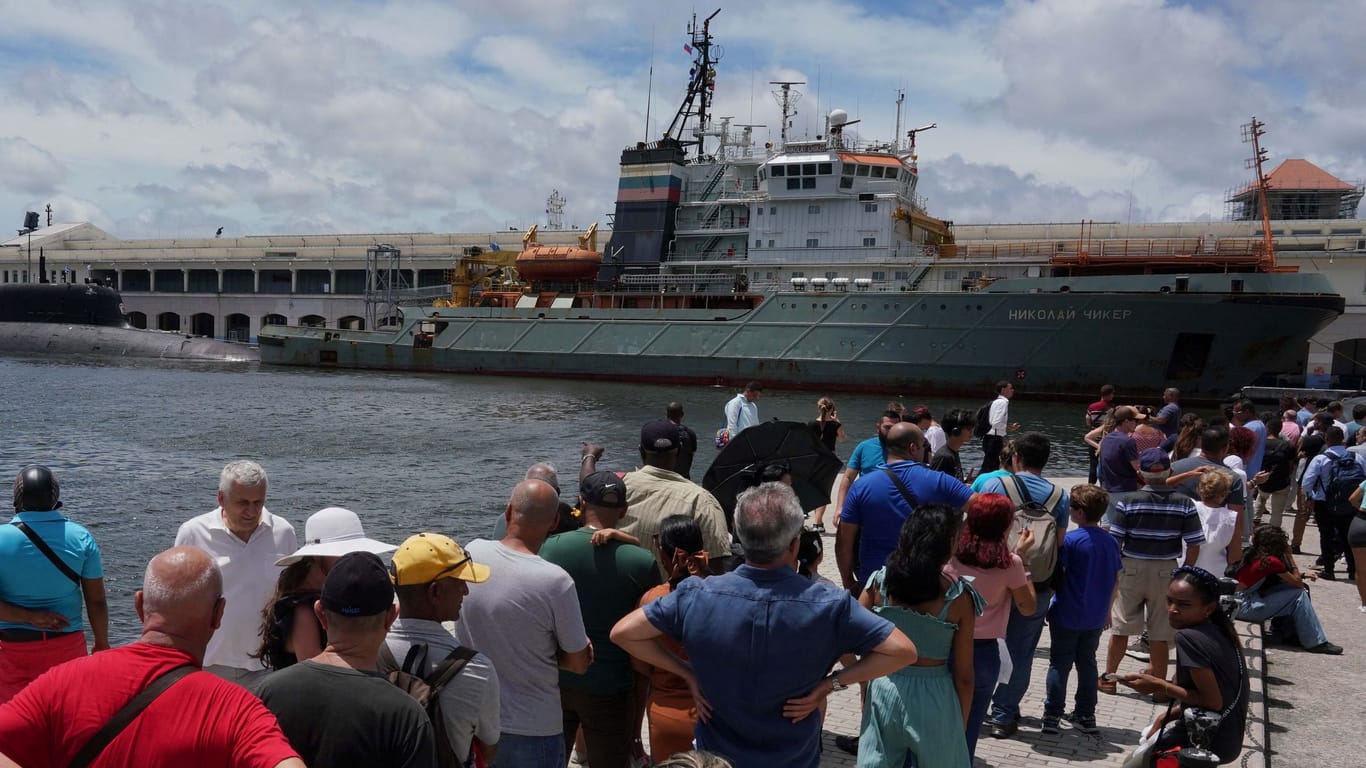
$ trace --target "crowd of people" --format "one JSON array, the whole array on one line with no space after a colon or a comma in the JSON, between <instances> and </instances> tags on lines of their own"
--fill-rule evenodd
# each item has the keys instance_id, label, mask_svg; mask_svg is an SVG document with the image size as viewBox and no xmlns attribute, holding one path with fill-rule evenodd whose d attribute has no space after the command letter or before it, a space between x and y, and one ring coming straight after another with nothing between
<instances>
[{"instance_id":1,"label":"crowd of people","mask_svg":"<svg viewBox=\"0 0 1366 768\"><path fill-rule=\"evenodd\" d=\"M1240 618L1262 622L1314 652L1337 654L1317 618L1304 581L1331 577L1341 556L1351 579L1366 547L1366 512L1358 513L1366 485L1366 451L1349 451L1332 409L1257 414L1241 401L1209 424L1181 411L1179 391L1168 390L1155 410L1116 404L1113 387L1086 411L1097 477L1068 490L1044 476L1054 448L1048 437L1009 421L1012 384L1003 381L980 414L952 409L936 422L928 408L887 404L871 436L856 445L824 506L802 508L790 472L760 472L730 507L688 477L698 442L676 402L642 428L633 471L603 470L604 445L583 442L575 494L548 463L534 463L512 490L492 537L467 543L427 530L394 545L369 537L355 511L329 506L306 518L302 547L291 524L265 507L270 480L260 463L236 460L221 469L216 508L181 524L173 545L150 560L134 603L143 629L137 642L111 649L100 550L89 531L61 514L58 478L42 465L25 466L14 482L14 523L0 530L0 766L136 765L565 767L819 765L829 694L859 685L860 731L834 741L864 766L970 767L980 736L1014 737L1044 629L1050 634L1040 730L1098 734L1097 697L1126 687L1168 706L1143 736L1142 750L1205 746L1227 763L1240 753L1248 699L1247 672L1224 594L1232 576ZM759 382L728 401L718 447L758 424ZM833 400L821 398L810 431L823 450L834 451L846 435ZM1300 572L1295 562L1310 504L1324 544L1321 572ZM821 576L825 506L831 508L838 585ZM975 434L991 452L976 473L965 472L958 450ZM1148 663L1140 673L1119 674L1120 659L1139 650ZM1194 730L1190 712L1219 715ZM1293 538L1280 526L1293 504ZM1160 435L1139 440L1139 424Z\"/></svg>"}]
</instances>

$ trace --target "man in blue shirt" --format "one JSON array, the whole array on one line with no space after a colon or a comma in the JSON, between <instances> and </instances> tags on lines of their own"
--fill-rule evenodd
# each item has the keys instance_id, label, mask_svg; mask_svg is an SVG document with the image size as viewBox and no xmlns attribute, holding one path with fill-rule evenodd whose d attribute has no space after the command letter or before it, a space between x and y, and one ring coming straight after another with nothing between
<instances>
[{"instance_id":1,"label":"man in blue shirt","mask_svg":"<svg viewBox=\"0 0 1366 768\"><path fill-rule=\"evenodd\" d=\"M744 390L727 403L724 409L726 418L726 427L729 439L733 439L743 430L759 424L757 402L763 390L763 385L757 381L752 381L745 385Z\"/></svg>"},{"instance_id":2,"label":"man in blue shirt","mask_svg":"<svg viewBox=\"0 0 1366 768\"><path fill-rule=\"evenodd\" d=\"M858 477L871 472L887 462L885 445L888 434L892 427L901 422L901 414L894 410L886 410L880 416L877 425L877 434L860 442L851 453L835 501L835 509L837 518L850 488Z\"/></svg>"},{"instance_id":3,"label":"man in blue shirt","mask_svg":"<svg viewBox=\"0 0 1366 768\"><path fill-rule=\"evenodd\" d=\"M797 574L795 567L804 513L790 486L767 482L740 495L736 505L736 532L744 549L745 563L730 574L685 579L669 594L624 617L612 630L610 639L634 657L680 676L690 685L698 711L696 747L724 756L737 768L818 768L820 756L821 720L817 707L833 691L887 674L914 662L918 656L912 643L890 623L860 606L848 593ZM681 642L691 661L683 662L657 642L663 634ZM857 662L827 675L827 671L846 652L862 656Z\"/></svg>"},{"instance_id":4,"label":"man in blue shirt","mask_svg":"<svg viewBox=\"0 0 1366 768\"><path fill-rule=\"evenodd\" d=\"M883 467L862 476L853 484L840 514L840 524L836 534L836 559L844 587L857 595L865 578L884 563L897 544L902 524L917 506L924 504L945 504L955 508L964 508L973 494L970 488L956 478L923 465L925 440L918 426L903 421L890 429L886 440L887 462ZM882 468L890 470L906 488L915 503L910 503L890 476Z\"/></svg>"},{"instance_id":5,"label":"man in blue shirt","mask_svg":"<svg viewBox=\"0 0 1366 768\"><path fill-rule=\"evenodd\" d=\"M1051 581L1035 580L1034 585L1037 598L1035 611L1024 615L1012 601L1005 640L1013 665L1009 681L997 687L992 700L991 715L991 735L996 738L1007 738L1017 732L1021 701L1030 683L1033 656L1040 639L1053 591ZM1042 433L1032 432L1017 438L1012 459L1014 476L992 478L983 485L982 492L1008 495L1006 484L1017 482L1030 500L1046 505L1057 487L1040 475L1051 454L1051 443ZM1063 490L1051 510L1056 522L1057 545L1060 549L1069 524L1070 506L1068 493Z\"/></svg>"},{"instance_id":6,"label":"man in blue shirt","mask_svg":"<svg viewBox=\"0 0 1366 768\"><path fill-rule=\"evenodd\" d=\"M87 654L81 614L83 600L89 617L95 651L108 650L108 614L99 549L89 531L57 512L61 505L58 480L46 466L30 465L22 469L14 485L15 518L0 530L0 623L0 704L10 699L50 667Z\"/></svg>"},{"instance_id":7,"label":"man in blue shirt","mask_svg":"<svg viewBox=\"0 0 1366 768\"><path fill-rule=\"evenodd\" d=\"M1167 437L1178 434L1180 426L1181 409L1179 405L1180 391L1175 388L1167 388L1163 394L1164 404L1150 422L1160 428Z\"/></svg>"},{"instance_id":8,"label":"man in blue shirt","mask_svg":"<svg viewBox=\"0 0 1366 768\"><path fill-rule=\"evenodd\" d=\"M1245 471L1248 478L1255 477L1257 473L1261 471L1266 449L1267 433L1266 427L1258 417L1254 404L1249 400L1243 399L1236 404L1233 414L1233 422L1252 431L1256 437L1252 456L1246 462ZM1250 526L1245 534L1250 536Z\"/></svg>"}]
</instances>

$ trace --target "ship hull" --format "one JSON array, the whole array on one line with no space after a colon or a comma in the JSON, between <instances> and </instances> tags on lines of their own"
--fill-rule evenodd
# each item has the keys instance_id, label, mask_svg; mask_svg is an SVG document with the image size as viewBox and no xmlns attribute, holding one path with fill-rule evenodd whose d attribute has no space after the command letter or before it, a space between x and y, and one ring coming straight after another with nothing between
<instances>
[{"instance_id":1,"label":"ship hull","mask_svg":"<svg viewBox=\"0 0 1366 768\"><path fill-rule=\"evenodd\" d=\"M168 332L106 326L53 323L0 322L0 354L31 355L62 355L223 362L254 362L259 360L258 349L247 345Z\"/></svg>"},{"instance_id":2,"label":"ship hull","mask_svg":"<svg viewBox=\"0 0 1366 768\"><path fill-rule=\"evenodd\" d=\"M1077 292L881 293L776 293L753 310L465 309L406 310L404 326L390 333L268 326L261 333L262 362L285 365L730 385L756 378L771 386L830 391L979 396L1000 379L1013 380L1022 397L1090 397L1104 383L1114 384L1126 397L1151 396L1172 385L1190 399L1219 400L1264 373L1301 370L1307 339L1342 313L1342 298L1328 293L1223 293Z\"/></svg>"}]
</instances>

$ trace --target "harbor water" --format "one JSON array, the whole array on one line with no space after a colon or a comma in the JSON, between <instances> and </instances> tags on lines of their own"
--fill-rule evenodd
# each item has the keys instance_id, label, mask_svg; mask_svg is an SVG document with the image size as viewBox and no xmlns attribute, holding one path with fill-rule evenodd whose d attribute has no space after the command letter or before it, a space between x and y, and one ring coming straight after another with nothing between
<instances>
[{"instance_id":1,"label":"harbor water","mask_svg":"<svg viewBox=\"0 0 1366 768\"><path fill-rule=\"evenodd\" d=\"M28 462L48 464L59 475L64 512L91 530L102 548L114 643L132 640L138 628L131 601L148 558L172 544L180 522L214 508L219 470L230 459L249 458L262 462L270 477L267 507L293 523L300 538L307 515L325 506L343 506L358 512L371 536L397 544L409 534L425 530L443 532L462 542L489 534L513 486L531 462L550 461L560 468L567 493L575 487L582 439L606 444L603 469L628 470L636 467L640 424L662 416L667 401L680 400L701 443L691 476L699 481L716 453L711 439L723 420L722 407L735 392L728 389L493 377L317 371L305 369L39 358L0 358L0 465L6 483ZM1049 475L1086 475L1081 405L1016 400L1010 414L1023 431L1041 430L1055 440ZM888 397L833 393L849 438L838 450L845 459L857 441L869 436ZM816 393L768 390L758 402L761 418L807 421L815 417ZM955 401L921 400L909 391L899 399L909 405L926 402L938 417L950 406L976 410L991 393ZM963 449L963 466L975 468L981 460L974 441Z\"/></svg>"}]
</instances>

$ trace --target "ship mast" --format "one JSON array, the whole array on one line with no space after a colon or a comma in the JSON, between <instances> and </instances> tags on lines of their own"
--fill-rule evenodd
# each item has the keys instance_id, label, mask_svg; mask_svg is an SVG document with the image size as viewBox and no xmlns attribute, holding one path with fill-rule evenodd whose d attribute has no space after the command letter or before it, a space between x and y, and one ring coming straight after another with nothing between
<instances>
[{"instance_id":1,"label":"ship mast","mask_svg":"<svg viewBox=\"0 0 1366 768\"><path fill-rule=\"evenodd\" d=\"M1245 167L1256 171L1259 202L1262 216L1263 233L1262 254L1258 267L1263 271L1271 272L1276 270L1276 258L1274 242L1271 228L1267 195L1269 183L1264 173L1263 166L1267 157L1266 150L1260 146L1260 137L1265 134L1264 123L1259 121L1253 116L1250 122L1241 126L1241 138L1244 143L1251 143L1253 147L1253 156L1245 160Z\"/></svg>"},{"instance_id":2,"label":"ship mast","mask_svg":"<svg viewBox=\"0 0 1366 768\"><path fill-rule=\"evenodd\" d=\"M691 45L685 47L696 57L690 72L690 80L687 93L674 118L664 135L685 147L696 145L698 158L702 157L704 134L709 128L709 112L715 89L715 66L719 57L713 55L712 37L709 31L709 23L722 9L718 9L703 21L700 30L697 25L695 13L689 28ZM684 140L683 135L690 117L696 119L692 140Z\"/></svg>"},{"instance_id":3,"label":"ship mast","mask_svg":"<svg viewBox=\"0 0 1366 768\"><path fill-rule=\"evenodd\" d=\"M778 100L782 114L782 121L780 131L781 146L786 146L789 128L796 113L795 105L801 99L801 93L792 91L792 85L804 85L806 81L770 81L770 84L779 86L779 90L774 92L774 96Z\"/></svg>"}]
</instances>

